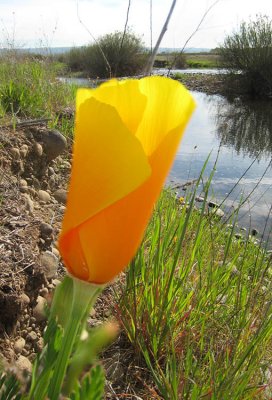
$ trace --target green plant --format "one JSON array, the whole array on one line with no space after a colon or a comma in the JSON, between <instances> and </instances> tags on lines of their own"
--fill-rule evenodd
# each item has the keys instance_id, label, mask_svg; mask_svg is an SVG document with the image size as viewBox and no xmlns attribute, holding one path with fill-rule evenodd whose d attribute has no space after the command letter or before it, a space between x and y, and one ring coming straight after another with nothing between
<instances>
[{"instance_id":1,"label":"green plant","mask_svg":"<svg viewBox=\"0 0 272 400\"><path fill-rule=\"evenodd\" d=\"M187 67L187 63L185 54L183 53L174 53L173 56L173 63L172 67L178 69L183 69Z\"/></svg>"},{"instance_id":2,"label":"green plant","mask_svg":"<svg viewBox=\"0 0 272 400\"><path fill-rule=\"evenodd\" d=\"M137 351L144 359L162 397L169 400L210 398L216 400L261 399L267 384L267 371L272 359L268 350L271 343L272 326L271 291L271 260L263 249L253 244L249 236L243 240L236 240L234 235L235 215L231 230L224 226L214 214L206 215L206 205L209 183L205 187L205 199L200 209L196 211L194 200L195 190L190 201L181 206L171 191L165 191L158 203L144 241L126 276L126 284L122 287L121 302L118 295L117 313L129 339Z\"/></svg>"},{"instance_id":3,"label":"green plant","mask_svg":"<svg viewBox=\"0 0 272 400\"><path fill-rule=\"evenodd\" d=\"M66 55L66 61L69 67L74 71L83 70L90 76L96 78L104 78L126 76L134 75L140 72L145 62L144 47L141 39L132 32L128 31L124 34L121 30L113 33L107 34L99 38L94 44L80 48L74 48Z\"/></svg>"},{"instance_id":4,"label":"green plant","mask_svg":"<svg viewBox=\"0 0 272 400\"><path fill-rule=\"evenodd\" d=\"M226 37L220 49L221 54L227 66L233 69L241 70L247 82L248 90L253 94L263 94L267 95L271 94L272 88L272 71L271 67L272 63L272 22L269 17L260 15L253 21L242 23L238 31Z\"/></svg>"},{"instance_id":5,"label":"green plant","mask_svg":"<svg viewBox=\"0 0 272 400\"><path fill-rule=\"evenodd\" d=\"M57 400L65 394L72 400L102 400L105 382L103 369L97 362L97 354L107 343L113 339L116 333L116 327L109 323L93 329L88 329L86 322L90 308L102 290L103 286L98 287L66 276L55 292L52 305L49 313L48 324L44 334L44 349L37 357L34 363L31 376L25 375L23 385L16 375L16 371L5 371L3 366L0 366L0 400L27 400L44 399Z\"/></svg>"},{"instance_id":6,"label":"green plant","mask_svg":"<svg viewBox=\"0 0 272 400\"><path fill-rule=\"evenodd\" d=\"M0 60L0 100L1 112L3 116L6 114L23 117L55 117L64 108L73 102L75 95L75 87L61 83L56 77L60 72L61 65L58 63L51 63L43 61L29 60L6 57Z\"/></svg>"}]
</instances>

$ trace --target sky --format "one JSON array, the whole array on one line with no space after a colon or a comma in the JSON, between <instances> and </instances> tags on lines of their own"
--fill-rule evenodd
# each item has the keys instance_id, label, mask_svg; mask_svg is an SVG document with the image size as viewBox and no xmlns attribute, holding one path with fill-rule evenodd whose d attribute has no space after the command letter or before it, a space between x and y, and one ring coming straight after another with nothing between
<instances>
[{"instance_id":1,"label":"sky","mask_svg":"<svg viewBox=\"0 0 272 400\"><path fill-rule=\"evenodd\" d=\"M93 37L97 38L104 34L124 29L129 1L125 0L0 0L0 47L12 46L25 48L32 47L61 47L80 46L93 42ZM223 42L225 36L238 29L240 23L254 17L258 14L268 15L272 20L272 0L219 0L217 4L211 9L200 28L188 43L187 47L210 48L215 48ZM195 30L206 10L213 4L215 0L177 0L174 13L160 47L182 48L186 41ZM147 47L151 46L151 30L153 46L156 41L169 10L172 0L131 0L128 24L135 33L140 36ZM152 3L152 30L150 22L150 3Z\"/></svg>"}]
</instances>

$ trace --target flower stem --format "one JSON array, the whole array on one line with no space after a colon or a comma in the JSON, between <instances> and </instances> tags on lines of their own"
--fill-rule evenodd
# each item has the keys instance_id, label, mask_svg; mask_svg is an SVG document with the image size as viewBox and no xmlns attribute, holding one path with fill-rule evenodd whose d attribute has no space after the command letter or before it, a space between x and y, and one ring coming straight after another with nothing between
<instances>
[{"instance_id":1,"label":"flower stem","mask_svg":"<svg viewBox=\"0 0 272 400\"><path fill-rule=\"evenodd\" d=\"M87 313L94 304L100 292L102 291L103 287L73 278L73 299L68 324L65 330L60 350L56 362L52 378L49 386L48 397L51 400L58 400L68 364L75 340L82 325L82 321L87 317Z\"/></svg>"}]
</instances>

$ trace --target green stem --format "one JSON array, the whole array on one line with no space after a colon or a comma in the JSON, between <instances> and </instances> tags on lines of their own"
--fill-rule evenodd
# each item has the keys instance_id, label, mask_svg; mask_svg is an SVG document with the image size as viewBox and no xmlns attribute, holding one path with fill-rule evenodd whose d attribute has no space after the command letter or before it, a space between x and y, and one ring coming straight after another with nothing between
<instances>
[{"instance_id":1,"label":"green stem","mask_svg":"<svg viewBox=\"0 0 272 400\"><path fill-rule=\"evenodd\" d=\"M56 362L53 375L49 386L48 397L51 400L58 400L68 364L75 340L83 321L84 317L87 317L87 312L94 304L100 292L102 291L103 287L73 278L73 299L68 324L65 330L60 350Z\"/></svg>"}]
</instances>

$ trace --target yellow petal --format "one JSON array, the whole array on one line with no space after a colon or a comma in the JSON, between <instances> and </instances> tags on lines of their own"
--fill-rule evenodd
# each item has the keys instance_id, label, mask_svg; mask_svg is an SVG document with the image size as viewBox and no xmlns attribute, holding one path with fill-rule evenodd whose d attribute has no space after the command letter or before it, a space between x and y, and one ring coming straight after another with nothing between
<instances>
[{"instance_id":1,"label":"yellow petal","mask_svg":"<svg viewBox=\"0 0 272 400\"><path fill-rule=\"evenodd\" d=\"M139 138L148 156L148 161L151 168L151 175L147 178L148 165L135 164L139 153L129 150L135 157L135 162L127 174L123 174L128 183L123 182L123 177L119 180L113 173L113 182L111 182L111 173L102 171L100 178L101 163L92 177L96 183L79 177L88 162L88 155L91 151L92 162L95 155L91 150L87 150L88 141L81 142L81 148L75 147L75 152L71 185L71 193L68 199L68 208L65 217L69 224L63 223L69 228L63 230L59 242L60 250L68 270L76 277L96 283L105 283L109 281L123 269L135 254L140 243L155 202L159 195L162 186L171 166L182 135L194 107L194 103L189 93L179 83L163 78L144 78L139 82L142 92L147 98L147 105L135 136L130 135L130 138ZM85 101L79 109L77 132L83 137L85 131L92 131L95 137L105 130L104 121L112 118L108 112L112 112L112 108L107 105L102 105L93 98ZM116 158L114 162L105 162L105 168L123 172L119 165L129 162L121 153L126 153L130 146L130 141L124 142L117 134L117 143L113 142L106 146L104 156L100 152L100 157L105 158L105 154L110 157L112 147L119 146L119 151L115 148L115 153L119 155L122 161ZM89 207L91 211L88 218L81 218L81 213L88 215L88 202L81 205L82 191L91 199ZM134 187L128 190L131 180L135 183ZM120 108L125 109L124 103L120 100ZM88 190L81 187L83 182L88 186ZM137 178L137 174L141 171L142 180ZM97 120L100 107L103 112ZM80 210L76 210L76 199ZM123 122L131 117L123 117ZM109 83L108 88L116 84ZM107 182L105 191L105 185L99 182ZM93 112L94 103L97 107ZM93 131L93 116L95 127ZM89 122L90 112L92 116ZM115 128L114 132L119 130Z\"/></svg>"},{"instance_id":2,"label":"yellow petal","mask_svg":"<svg viewBox=\"0 0 272 400\"><path fill-rule=\"evenodd\" d=\"M103 84L96 89L81 89L78 91L77 102L77 109L84 101L92 96L97 100L101 102L112 106L116 109L125 126L126 126L134 135L142 118L146 105L147 100L145 95L140 92L139 85L139 80L125 80L123 81L111 80Z\"/></svg>"},{"instance_id":3,"label":"yellow petal","mask_svg":"<svg viewBox=\"0 0 272 400\"><path fill-rule=\"evenodd\" d=\"M192 100L184 104L177 127L163 134L160 143L149 159L152 171L151 176L138 188L92 217L67 235L66 241L60 241L60 247L64 249L63 253L69 254L66 260L66 265L72 274L86 280L97 283L106 283L115 277L120 271L124 269L136 252L153 209L154 204L158 197L162 186L171 166L186 124L194 108L194 104ZM172 126L170 121L162 121L167 126ZM171 117L171 113L165 113L165 118ZM192 98L187 91L186 95L190 99ZM76 253L72 250L76 247Z\"/></svg>"},{"instance_id":4,"label":"yellow petal","mask_svg":"<svg viewBox=\"0 0 272 400\"><path fill-rule=\"evenodd\" d=\"M89 218L114 202L131 192L147 179L151 172L148 161L138 140L128 130L124 125L115 109L108 105L102 103L91 97L80 106L77 117L72 172L68 196L67 208L62 227L63 233L81 224Z\"/></svg>"},{"instance_id":5,"label":"yellow petal","mask_svg":"<svg viewBox=\"0 0 272 400\"><path fill-rule=\"evenodd\" d=\"M168 78L154 76L140 80L140 91L147 97L148 101L144 116L138 129L136 135L143 145L144 150L147 155L151 155L163 140L166 134L181 124L184 124L189 118L194 107L194 102L188 91L177 81L172 80Z\"/></svg>"}]
</instances>

